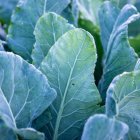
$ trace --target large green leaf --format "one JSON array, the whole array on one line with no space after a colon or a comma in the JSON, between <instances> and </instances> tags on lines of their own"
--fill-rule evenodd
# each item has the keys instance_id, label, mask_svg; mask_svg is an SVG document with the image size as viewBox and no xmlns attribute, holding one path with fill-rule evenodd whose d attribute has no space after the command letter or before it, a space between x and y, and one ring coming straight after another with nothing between
<instances>
[{"instance_id":1,"label":"large green leaf","mask_svg":"<svg viewBox=\"0 0 140 140\"><path fill-rule=\"evenodd\" d=\"M48 14L44 14L38 21L36 25L34 33L36 41L32 54L33 64L37 67L39 67L42 61L47 54L49 50L54 44L58 39L60 37L66 32L74 28L74 26L70 25L65 19L60 16L55 14L56 13L46 13Z\"/></svg>"},{"instance_id":2,"label":"large green leaf","mask_svg":"<svg viewBox=\"0 0 140 140\"><path fill-rule=\"evenodd\" d=\"M33 120L39 116L52 102L54 99L56 95L55 91L51 88L50 87L46 78L42 73L26 62L18 56L15 55L11 53L1 52L0 53L0 86L5 97L7 104L11 111L6 111L11 113L16 123L16 126L19 128L27 127L31 126ZM7 109L1 105L1 109L5 111Z\"/></svg>"},{"instance_id":3,"label":"large green leaf","mask_svg":"<svg viewBox=\"0 0 140 140\"><path fill-rule=\"evenodd\" d=\"M140 137L140 110L139 106L140 102L140 71L137 70L137 71L126 73L126 72L116 77L112 82L107 92L106 108L106 112L109 117L114 117L119 120L123 121L128 125L130 129L129 134L130 139L138 140Z\"/></svg>"},{"instance_id":4,"label":"large green leaf","mask_svg":"<svg viewBox=\"0 0 140 140\"><path fill-rule=\"evenodd\" d=\"M53 139L50 135L50 139L56 140L65 139L70 140L80 136L83 125L85 121L90 115L95 113L99 106L98 104L101 100L97 89L94 83L93 71L94 69L97 56L96 55L96 49L93 37L87 32L81 29L76 29L69 31L61 37L58 40L50 50L47 56L43 61L40 67L42 72L47 76L50 83L53 88L55 88L58 94L56 99L51 106L50 110L52 114L52 119L49 125L47 125L49 129L50 133L53 137Z\"/></svg>"},{"instance_id":5,"label":"large green leaf","mask_svg":"<svg viewBox=\"0 0 140 140\"><path fill-rule=\"evenodd\" d=\"M99 19L101 34L101 38L102 44L104 51L104 53L106 53L110 38L111 34L113 30L114 25L120 12L119 8L117 8L115 4L109 2L105 2L101 7L99 11ZM105 14L104 15L104 16L101 15Z\"/></svg>"},{"instance_id":6,"label":"large green leaf","mask_svg":"<svg viewBox=\"0 0 140 140\"><path fill-rule=\"evenodd\" d=\"M14 8L15 8L18 1L19 0L3 0L5 1L1 0L0 1L0 21L4 23L9 23L10 21L11 15Z\"/></svg>"},{"instance_id":7,"label":"large green leaf","mask_svg":"<svg viewBox=\"0 0 140 140\"><path fill-rule=\"evenodd\" d=\"M100 17L100 23L102 38L103 42L108 42L106 48L104 51L103 71L103 74L99 84L99 88L103 99L105 99L106 93L106 91L113 78L117 75L120 74L125 71L131 71L133 70L137 60L137 55L131 47L128 41L128 33L127 28L128 30L128 24L131 23L136 20L139 19L140 16L137 11L136 8L131 5L126 5L120 12L115 21L113 18L114 24L113 22L109 22L110 20L107 20L110 17L111 20L114 11L116 15L116 8L111 8L115 6L110 2L105 2L102 6L99 13ZM110 37L107 37L107 40L106 37L106 33L107 31L110 35ZM108 26L105 26L108 22L109 28ZM105 24L105 25L104 25L104 21L106 21ZM103 14L105 16L100 16ZM107 41L108 38L110 39ZM107 10L106 11L106 12L103 11ZM112 29L112 31L109 30ZM113 25L113 29L112 27Z\"/></svg>"},{"instance_id":8,"label":"large green leaf","mask_svg":"<svg viewBox=\"0 0 140 140\"><path fill-rule=\"evenodd\" d=\"M95 115L91 117L90 117L86 123L84 129L82 137L82 140L123 140L123 139L128 132L128 127L125 123L118 121L114 119L107 118L107 116L105 115Z\"/></svg>"},{"instance_id":9,"label":"large green leaf","mask_svg":"<svg viewBox=\"0 0 140 140\"><path fill-rule=\"evenodd\" d=\"M70 2L70 0L38 0L20 0L12 16L11 22L12 22L9 28L7 39L10 49L14 52L22 56L23 58L28 60L31 61L31 55L30 57L33 47L34 42L35 44L35 39L33 33L36 23L39 18L39 17L43 15L43 13L51 11L61 14L63 10L67 7Z\"/></svg>"},{"instance_id":10,"label":"large green leaf","mask_svg":"<svg viewBox=\"0 0 140 140\"><path fill-rule=\"evenodd\" d=\"M18 138L19 136L21 140L26 140L24 139L32 140L36 140L34 139L40 140L44 140L44 135L42 133L38 132L35 130L30 128L18 129L16 126L15 118L14 118L10 105L7 101L1 89L0 91L0 136L2 139L3 140L18 140ZM16 105L16 102L15 103ZM24 123L24 120L23 121Z\"/></svg>"}]
</instances>

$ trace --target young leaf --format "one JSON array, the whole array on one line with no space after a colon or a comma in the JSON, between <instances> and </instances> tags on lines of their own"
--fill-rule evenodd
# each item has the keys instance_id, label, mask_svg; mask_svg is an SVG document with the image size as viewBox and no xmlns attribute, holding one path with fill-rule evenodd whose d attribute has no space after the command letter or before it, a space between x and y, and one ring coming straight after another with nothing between
<instances>
[{"instance_id":1,"label":"young leaf","mask_svg":"<svg viewBox=\"0 0 140 140\"><path fill-rule=\"evenodd\" d=\"M33 47L34 42L35 44L35 39L33 33L37 20L46 12L55 12L59 14L61 14L63 10L67 7L70 2L70 0L38 0L40 1L34 0L20 0L12 16L11 23L12 21L12 23L9 28L7 39L10 49L14 52L20 55L25 59L31 61L31 55L30 57Z\"/></svg>"},{"instance_id":2,"label":"young leaf","mask_svg":"<svg viewBox=\"0 0 140 140\"><path fill-rule=\"evenodd\" d=\"M91 114L95 113L99 105L97 104L101 102L100 96L96 87L94 83L93 71L94 69L97 56L96 55L96 49L93 37L87 32L81 29L75 29L70 31L69 31L61 37L58 40L50 50L47 56L43 61L40 67L42 72L47 76L50 83L53 88L55 88L58 94L56 99L51 106L50 110L52 114L52 120L48 126L51 134L50 139L56 140L57 139L65 139L69 140L74 139L80 136L83 125L85 121Z\"/></svg>"},{"instance_id":3,"label":"young leaf","mask_svg":"<svg viewBox=\"0 0 140 140\"><path fill-rule=\"evenodd\" d=\"M140 138L140 111L139 107L140 99L140 71L137 70L137 71L126 73L126 72L114 78L114 79L110 85L107 92L106 109L106 114L110 117L114 117L115 115L115 118L124 122L128 125L130 129L129 134L130 139L134 139L135 140Z\"/></svg>"},{"instance_id":4,"label":"young leaf","mask_svg":"<svg viewBox=\"0 0 140 140\"><path fill-rule=\"evenodd\" d=\"M0 86L2 90L3 96L1 95L1 99L3 97L1 100L0 115L6 114L5 115L12 119L7 119L13 121L13 125L14 127L23 128L29 127L32 125L32 121L39 116L42 112L46 110L49 105L51 104L54 99L56 95L55 91L51 88L50 87L47 80L45 76L33 66L24 61L22 58L11 53L1 52L0 53Z\"/></svg>"},{"instance_id":5,"label":"young leaf","mask_svg":"<svg viewBox=\"0 0 140 140\"><path fill-rule=\"evenodd\" d=\"M33 129L30 128L18 129L16 126L15 118L14 117L11 109L10 106L7 101L1 89L0 91L0 124L1 122L0 127L0 137L4 140L18 140L17 137L18 135L21 139L22 140L26 140L24 139L32 140L36 139L40 140L44 140L44 134L38 132Z\"/></svg>"},{"instance_id":6,"label":"young leaf","mask_svg":"<svg viewBox=\"0 0 140 140\"><path fill-rule=\"evenodd\" d=\"M82 136L82 140L122 140L128 132L129 128L128 127L125 123L118 121L114 119L107 118L107 117L108 116L104 115L98 114L100 115L95 115L89 118L85 125L84 130Z\"/></svg>"},{"instance_id":7,"label":"young leaf","mask_svg":"<svg viewBox=\"0 0 140 140\"><path fill-rule=\"evenodd\" d=\"M34 33L36 41L32 54L33 64L37 67L39 67L42 61L47 54L49 50L54 44L58 39L60 37L66 32L72 29L74 29L74 26L73 26L66 21L68 20L66 20L60 16L54 13L46 13L48 14L44 14L38 21L36 25Z\"/></svg>"},{"instance_id":8,"label":"young leaf","mask_svg":"<svg viewBox=\"0 0 140 140\"><path fill-rule=\"evenodd\" d=\"M106 19L110 18L111 19L114 12L117 13L116 10L117 9L113 7L116 6L109 2L105 2L101 8L99 13L100 17L100 23L102 38L102 39L106 40L101 42L105 42L109 42L108 43L104 52L105 58L104 57L103 70L103 74L99 84L99 88L103 99L105 99L106 93L106 91L113 78L117 75L120 74L125 71L131 71L133 70L137 60L137 55L131 47L128 41L128 33L127 28L128 30L128 24L131 23L136 20L139 19L140 16L137 11L136 8L131 5L126 5L120 12L116 20L112 19L116 22L109 22L108 25L112 24L110 25L112 26L107 27L107 29L105 25L103 25L104 22L102 21L111 21ZM107 36L107 40L106 37L106 33L107 31L110 35L110 38L108 34ZM102 13L105 16L101 16ZM106 11L106 12L103 11L107 10ZM109 30L112 29L112 31ZM113 25L113 29L112 27Z\"/></svg>"}]
</instances>

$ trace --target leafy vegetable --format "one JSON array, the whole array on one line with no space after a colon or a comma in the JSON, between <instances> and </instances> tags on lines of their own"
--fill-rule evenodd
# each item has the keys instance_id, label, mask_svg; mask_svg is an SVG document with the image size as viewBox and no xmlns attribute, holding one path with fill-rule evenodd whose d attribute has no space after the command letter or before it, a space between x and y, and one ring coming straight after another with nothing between
<instances>
[{"instance_id":1,"label":"leafy vegetable","mask_svg":"<svg viewBox=\"0 0 140 140\"><path fill-rule=\"evenodd\" d=\"M115 116L115 118L125 122L129 126L130 130L129 133L129 137L132 139L139 139L140 137L140 129L139 125L140 119L139 117L140 113L139 107L140 93L139 95L140 87L140 71L133 71L135 72L124 73L116 77L112 82L107 92L107 99L106 104L107 102L106 108L106 112L109 117L111 117Z\"/></svg>"},{"instance_id":2,"label":"leafy vegetable","mask_svg":"<svg viewBox=\"0 0 140 140\"><path fill-rule=\"evenodd\" d=\"M34 67L23 60L20 57L13 54L12 53L0 52L0 78L1 76L0 83L1 90L0 93L0 115L8 127L13 129L31 127L32 123L32 121L36 118L51 104L54 99L56 95L55 91L51 88L50 87L47 80L43 74L34 68ZM29 129L30 130L26 129L25 130L21 129L16 131L17 134L24 135L24 131L27 131L27 137L29 132L29 136L31 135L36 137L36 131ZM41 136L42 138L42 133Z\"/></svg>"},{"instance_id":3,"label":"leafy vegetable","mask_svg":"<svg viewBox=\"0 0 140 140\"><path fill-rule=\"evenodd\" d=\"M140 101L140 57L140 45L140 0L134 0L67 0L0 0L0 139L5 140L97 140L140 140L140 111L139 107Z\"/></svg>"},{"instance_id":4,"label":"leafy vegetable","mask_svg":"<svg viewBox=\"0 0 140 140\"><path fill-rule=\"evenodd\" d=\"M95 115L91 117L90 117L86 123L84 129L83 135L82 136L82 140L120 140L125 138L123 137L125 137L127 133L129 128L128 127L126 124L121 122L114 119L110 119L108 118L104 115Z\"/></svg>"},{"instance_id":5,"label":"leafy vegetable","mask_svg":"<svg viewBox=\"0 0 140 140\"><path fill-rule=\"evenodd\" d=\"M9 28L7 40L9 44L10 49L14 52L20 55L25 59L31 61L31 55L30 57L33 47L34 42L35 44L35 39L33 33L36 23L39 18L39 17L43 15L43 13L51 11L55 12L59 14L67 7L70 2L70 0L42 0L38 1L34 0L20 0L12 16L12 20L11 18L12 23Z\"/></svg>"},{"instance_id":6,"label":"leafy vegetable","mask_svg":"<svg viewBox=\"0 0 140 140\"><path fill-rule=\"evenodd\" d=\"M136 8L131 5L127 5L122 9L116 19L116 16L111 17L113 16L111 15L116 15L118 12L118 10L116 10L115 5L109 2L105 2L101 8L100 9L99 13L102 41L104 48L104 53L103 70L103 74L101 80L99 84L100 93L101 93L103 99L105 99L106 93L106 91L113 78L117 75L120 74L125 71L131 71L133 70L137 60L137 56L133 49L130 46L127 35L128 34L127 27L128 29L128 24L138 19L139 19L140 16L137 11ZM110 19L113 19L111 23L109 19L110 16ZM107 38L106 37L106 32L108 33ZM104 16L100 16L103 14L104 14ZM106 43L107 45L107 46L105 45ZM109 26L104 26L107 25ZM105 20L105 24L104 22Z\"/></svg>"},{"instance_id":7,"label":"leafy vegetable","mask_svg":"<svg viewBox=\"0 0 140 140\"><path fill-rule=\"evenodd\" d=\"M48 124L48 131L52 130L51 134L52 134L53 138L49 138L54 140L59 139L73 139L80 136L81 132L81 129L83 125L85 120L99 108L98 104L101 100L97 89L94 83L94 78L92 74L95 66L96 58L96 50L94 40L92 36L87 32L81 29L75 29L70 31L65 34L60 38L58 40L50 50L47 56L43 61L41 65L41 71L47 76L50 83L52 87L56 89L58 95L56 99L51 106L50 110L52 113L52 119L50 123L50 127Z\"/></svg>"},{"instance_id":8,"label":"leafy vegetable","mask_svg":"<svg viewBox=\"0 0 140 140\"><path fill-rule=\"evenodd\" d=\"M48 14L44 14L38 21L36 25L34 33L35 35L36 41L32 55L33 60L33 64L38 67L44 58L47 54L49 50L54 44L57 40L60 37L66 32L74 28L75 27L68 23L67 22L64 18L60 17L62 16L57 15L54 13L46 13Z\"/></svg>"}]
</instances>

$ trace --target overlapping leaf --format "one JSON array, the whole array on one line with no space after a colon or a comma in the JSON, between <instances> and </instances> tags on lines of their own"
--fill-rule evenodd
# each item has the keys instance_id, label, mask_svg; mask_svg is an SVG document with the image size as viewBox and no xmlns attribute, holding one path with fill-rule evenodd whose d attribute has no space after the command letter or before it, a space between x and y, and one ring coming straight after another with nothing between
<instances>
[{"instance_id":1,"label":"overlapping leaf","mask_svg":"<svg viewBox=\"0 0 140 140\"><path fill-rule=\"evenodd\" d=\"M27 131L28 136L32 135L34 136L38 136L38 134L36 131L29 129L21 130L23 129L16 129L18 128L22 128L31 127L32 123L32 121L36 118L44 111L45 111L55 98L56 94L54 90L50 87L47 80L45 76L33 66L24 61L22 58L11 53L1 52L0 53L0 82L0 86L1 90L0 93L0 115L6 124L7 127L11 128L19 134L24 135L24 131ZM41 136L42 138L42 133Z\"/></svg>"},{"instance_id":2,"label":"overlapping leaf","mask_svg":"<svg viewBox=\"0 0 140 140\"><path fill-rule=\"evenodd\" d=\"M139 139L140 137L140 125L139 127L140 121L140 111L139 107L140 99L140 71L138 70L133 71L135 72L124 73L116 77L112 82L107 92L106 111L106 112L109 117L114 117L115 115L115 118L124 122L128 125L130 129L129 134L130 139Z\"/></svg>"},{"instance_id":3,"label":"overlapping leaf","mask_svg":"<svg viewBox=\"0 0 140 140\"><path fill-rule=\"evenodd\" d=\"M19 136L21 140L23 139L24 140L26 139L31 140L37 139L40 140L44 140L44 134L41 133L36 131L36 130L30 128L18 129L16 125L15 119L12 112L10 105L7 101L7 100L4 95L1 89L0 91L0 123L1 121L0 128L0 135L2 140L18 140L18 138ZM24 120L23 121L24 123Z\"/></svg>"},{"instance_id":4,"label":"overlapping leaf","mask_svg":"<svg viewBox=\"0 0 140 140\"><path fill-rule=\"evenodd\" d=\"M127 28L128 30L128 24L131 23L136 20L139 19L140 16L136 9L136 8L131 5L126 5L120 12L118 16L116 14L118 12L115 7L115 5L110 2L105 2L101 8L99 14L100 19L100 23L102 38L102 42L106 44L108 46L104 46L104 54L105 56L103 64L103 75L99 85L99 88L102 95L103 99L105 99L106 93L106 91L113 78L117 75L120 74L125 71L131 71L133 70L137 60L137 56L133 49L131 48L129 43L128 40L128 33ZM111 18L113 22L110 22L109 17ZM111 17L113 16L111 15L116 15L116 16ZM103 15L104 13L104 16L100 16ZM106 13L105 11L106 9ZM107 35L107 39L106 37Z\"/></svg>"},{"instance_id":5,"label":"overlapping leaf","mask_svg":"<svg viewBox=\"0 0 140 140\"><path fill-rule=\"evenodd\" d=\"M47 56L43 61L40 67L42 72L47 76L50 83L52 87L56 89L58 95L56 99L51 106L50 110L52 114L52 119L49 125L47 125L49 131L50 135L50 139L56 140L57 139L65 139L69 140L74 139L80 136L83 125L85 121L89 116L95 112L99 106L97 104L101 101L100 96L96 87L94 83L93 71L95 66L96 58L96 50L94 40L92 36L87 32L81 29L76 29L69 31L61 37L58 40L50 50Z\"/></svg>"},{"instance_id":6,"label":"overlapping leaf","mask_svg":"<svg viewBox=\"0 0 140 140\"><path fill-rule=\"evenodd\" d=\"M67 7L70 2L70 0L38 0L20 0L12 16L11 22L12 22L8 32L8 36L7 38L9 45L10 49L14 52L20 55L25 59L31 61L31 55L30 57L33 47L34 42L35 44L35 39L33 33L37 20L46 12L55 12L59 14L61 14L63 10Z\"/></svg>"},{"instance_id":7,"label":"overlapping leaf","mask_svg":"<svg viewBox=\"0 0 140 140\"><path fill-rule=\"evenodd\" d=\"M82 137L82 140L123 140L123 139L126 135L127 134L129 129L128 130L128 126L125 123L118 121L114 119L107 118L106 115L95 115L91 117L90 117L86 123L84 129Z\"/></svg>"},{"instance_id":8,"label":"overlapping leaf","mask_svg":"<svg viewBox=\"0 0 140 140\"><path fill-rule=\"evenodd\" d=\"M66 20L60 16L55 14L56 13L46 13L48 14L44 14L38 21L36 25L34 33L35 35L36 41L32 54L33 64L37 67L39 67L42 61L47 54L49 50L54 44L58 39L60 37L66 32L74 28L74 26L73 26L66 21L68 20Z\"/></svg>"}]
</instances>

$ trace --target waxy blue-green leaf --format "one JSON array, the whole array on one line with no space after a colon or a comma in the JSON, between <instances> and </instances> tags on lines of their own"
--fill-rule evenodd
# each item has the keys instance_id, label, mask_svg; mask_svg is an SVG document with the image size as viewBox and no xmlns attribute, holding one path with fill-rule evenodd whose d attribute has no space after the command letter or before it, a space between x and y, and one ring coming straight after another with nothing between
<instances>
[{"instance_id":1,"label":"waxy blue-green leaf","mask_svg":"<svg viewBox=\"0 0 140 140\"><path fill-rule=\"evenodd\" d=\"M25 59L31 61L31 54L33 47L34 42L35 44L35 38L33 34L34 29L37 21L45 12L54 12L60 14L61 14L63 10L67 7L70 2L70 0L20 0L16 8L13 13L11 21L11 24L9 28L7 39L10 49L17 54L18 54L24 58Z\"/></svg>"},{"instance_id":2,"label":"waxy blue-green leaf","mask_svg":"<svg viewBox=\"0 0 140 140\"><path fill-rule=\"evenodd\" d=\"M117 4L118 7L121 8L127 4L131 4L135 6L140 13L140 0L110 0L116 3L114 4ZM140 19L135 22L129 25L129 36L133 36L134 37L140 34L140 28L139 27L140 23Z\"/></svg>"},{"instance_id":3,"label":"waxy blue-green leaf","mask_svg":"<svg viewBox=\"0 0 140 140\"><path fill-rule=\"evenodd\" d=\"M105 53L106 53L110 37L113 30L114 25L117 19L119 12L120 12L119 8L117 8L115 4L109 2L105 2L100 8L98 15L99 15L99 21L101 33L101 39L103 48ZM104 16L101 15L105 14L104 15Z\"/></svg>"},{"instance_id":4,"label":"waxy blue-green leaf","mask_svg":"<svg viewBox=\"0 0 140 140\"><path fill-rule=\"evenodd\" d=\"M50 50L40 66L41 70L47 77L51 86L56 89L58 94L56 99L51 106L50 110L52 114L52 118L51 123L47 125L50 132L46 134L50 134L50 139L57 140L65 139L69 140L74 139L80 136L83 125L86 119L92 114L94 114L99 107L98 103L101 101L99 93L95 85L94 80L93 73L97 57L96 48L93 37L87 32L81 29L75 29L69 31L62 36L58 40ZM45 127L47 132L46 125Z\"/></svg>"},{"instance_id":5,"label":"waxy blue-green leaf","mask_svg":"<svg viewBox=\"0 0 140 140\"><path fill-rule=\"evenodd\" d=\"M55 99L56 95L55 91L49 86L48 81L44 75L32 65L29 64L20 57L13 54L12 53L0 52L0 86L4 96L5 101L4 105L1 98L0 116L2 114L7 114L13 121L13 126L19 128L24 128L29 127L32 125L32 121L39 116L42 112L46 110L47 108L52 102Z\"/></svg>"},{"instance_id":6,"label":"waxy blue-green leaf","mask_svg":"<svg viewBox=\"0 0 140 140\"><path fill-rule=\"evenodd\" d=\"M111 117L115 117L115 118L124 122L128 125L130 129L129 132L128 137L133 140L137 140L140 139L140 110L139 106L140 102L140 71L138 70L133 71L135 72L126 72L114 78L114 79L110 85L107 92L106 108L106 112L107 116Z\"/></svg>"},{"instance_id":7,"label":"waxy blue-green leaf","mask_svg":"<svg viewBox=\"0 0 140 140\"><path fill-rule=\"evenodd\" d=\"M2 140L18 140L17 136L18 138L19 136L21 140L26 140L24 139L32 140L36 140L34 139L40 140L44 140L44 134L41 133L31 128L18 129L16 125L16 122L11 109L10 105L7 101L7 100L4 95L1 89L0 90L0 136ZM16 102L15 103L16 105ZM24 123L24 120L23 121Z\"/></svg>"},{"instance_id":8,"label":"waxy blue-green leaf","mask_svg":"<svg viewBox=\"0 0 140 140\"><path fill-rule=\"evenodd\" d=\"M44 14L41 18L40 17L36 25L34 33L36 41L32 54L33 64L37 67L39 67L43 59L44 59L47 54L49 50L54 44L58 39L60 37L69 30L74 29L74 26L73 26L66 21L68 20L66 20L60 16L54 13L46 13L48 14Z\"/></svg>"},{"instance_id":9,"label":"waxy blue-green leaf","mask_svg":"<svg viewBox=\"0 0 140 140\"><path fill-rule=\"evenodd\" d=\"M105 50L104 51L103 73L103 74L99 84L99 88L103 99L105 99L106 93L106 91L109 85L113 79L116 75L120 74L125 71L131 71L133 70L136 63L138 57L137 55L131 47L128 41L128 24L129 24L140 18L140 16L135 7L131 5L126 5L120 12L116 20L112 20L115 22L109 22L108 25L111 25L108 27L109 26L105 26L107 24L108 18L112 19L112 16L115 11L115 15L116 13L116 11L113 4L110 2L105 2L102 6L99 13L100 17L100 23L102 38L102 39L106 41L101 41L104 42L108 42ZM106 40L106 33L107 31L110 35L110 38L108 34L107 37L108 36ZM107 11L105 12L104 13L104 8ZM101 16L101 12L103 15L105 16ZM104 21L106 21L104 26ZM111 29L113 30L111 32L110 29ZM113 28L112 28L112 24L113 24Z\"/></svg>"},{"instance_id":10,"label":"waxy blue-green leaf","mask_svg":"<svg viewBox=\"0 0 140 140\"><path fill-rule=\"evenodd\" d=\"M19 0L3 0L5 1L1 0L0 1L0 21L4 23L9 23L10 21L11 16L12 12L16 6L16 5L18 1Z\"/></svg>"},{"instance_id":11,"label":"waxy blue-green leaf","mask_svg":"<svg viewBox=\"0 0 140 140\"><path fill-rule=\"evenodd\" d=\"M100 115L95 115L89 118L85 125L84 130L82 136L82 140L123 140L123 139L126 135L127 134L129 129L127 125L125 123L118 121L114 119L109 118L108 119L106 115L104 115L98 114Z\"/></svg>"}]
</instances>

